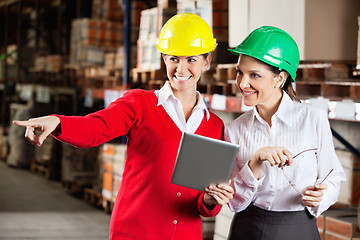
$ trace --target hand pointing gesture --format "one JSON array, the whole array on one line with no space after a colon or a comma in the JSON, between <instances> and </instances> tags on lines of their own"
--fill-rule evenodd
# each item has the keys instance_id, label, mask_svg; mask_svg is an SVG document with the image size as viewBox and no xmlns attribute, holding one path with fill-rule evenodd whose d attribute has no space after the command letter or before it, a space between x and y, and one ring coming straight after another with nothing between
<instances>
[{"instance_id":1,"label":"hand pointing gesture","mask_svg":"<svg viewBox=\"0 0 360 240\"><path fill-rule=\"evenodd\" d=\"M26 127L25 137L31 142L36 145L41 146L49 134L51 134L56 128L59 124L60 123L60 119L58 117L54 116L44 116L46 117L42 117L31 119L27 121L13 121L14 124L18 126L22 126ZM40 135L35 134L35 131L41 131Z\"/></svg>"}]
</instances>

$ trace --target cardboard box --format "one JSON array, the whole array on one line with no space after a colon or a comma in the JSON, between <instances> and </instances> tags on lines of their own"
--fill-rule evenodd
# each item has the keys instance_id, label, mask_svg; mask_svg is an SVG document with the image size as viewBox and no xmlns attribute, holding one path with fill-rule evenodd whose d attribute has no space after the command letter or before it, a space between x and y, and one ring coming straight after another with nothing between
<instances>
[{"instance_id":1,"label":"cardboard box","mask_svg":"<svg viewBox=\"0 0 360 240\"><path fill-rule=\"evenodd\" d=\"M76 148L68 144L62 143L62 165L61 169L62 171L61 180L75 183L79 186L92 186L94 181L97 176L97 158L99 149L100 148L96 147L85 149Z\"/></svg>"},{"instance_id":2,"label":"cardboard box","mask_svg":"<svg viewBox=\"0 0 360 240\"><path fill-rule=\"evenodd\" d=\"M228 42L228 29L229 23L228 18L229 20L228 11L228 0L187 0L185 1L177 1L177 9L178 13L187 12L196 14L203 18L208 24L213 31L215 37L217 41L221 41Z\"/></svg>"},{"instance_id":3,"label":"cardboard box","mask_svg":"<svg viewBox=\"0 0 360 240\"><path fill-rule=\"evenodd\" d=\"M340 216L336 217L326 216L325 219L325 239L351 239L354 237L360 237L360 233L358 223L357 217L356 215L352 216L348 216L344 215L346 216Z\"/></svg>"},{"instance_id":4,"label":"cardboard box","mask_svg":"<svg viewBox=\"0 0 360 240\"><path fill-rule=\"evenodd\" d=\"M341 183L339 197L337 202L348 205L356 205L359 203L360 193L360 163L359 159L357 159L355 155L348 151L340 150L336 150L336 153L342 165L346 175L347 180Z\"/></svg>"},{"instance_id":5,"label":"cardboard box","mask_svg":"<svg viewBox=\"0 0 360 240\"><path fill-rule=\"evenodd\" d=\"M105 143L102 148L103 172L103 184L102 195L104 199L111 202L114 202L118 191L120 186L123 171L126 157L126 144L117 144ZM107 207L106 201L102 204Z\"/></svg>"},{"instance_id":6,"label":"cardboard box","mask_svg":"<svg viewBox=\"0 0 360 240\"><path fill-rule=\"evenodd\" d=\"M68 62L68 58L67 56L57 55L47 55L49 56L45 56L45 71L48 72L53 72L51 73L59 72L63 69L64 65Z\"/></svg>"},{"instance_id":7,"label":"cardboard box","mask_svg":"<svg viewBox=\"0 0 360 240\"><path fill-rule=\"evenodd\" d=\"M354 240L359 234L359 229L357 225L356 209L351 207L347 208L336 208L325 211L322 215L317 218L317 224L320 234L321 239L326 240Z\"/></svg>"}]
</instances>

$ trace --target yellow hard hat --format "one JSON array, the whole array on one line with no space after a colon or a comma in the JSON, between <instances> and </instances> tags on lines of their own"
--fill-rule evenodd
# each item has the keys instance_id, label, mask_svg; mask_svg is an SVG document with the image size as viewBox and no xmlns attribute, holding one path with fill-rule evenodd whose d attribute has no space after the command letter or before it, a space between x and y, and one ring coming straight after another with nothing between
<instances>
[{"instance_id":1,"label":"yellow hard hat","mask_svg":"<svg viewBox=\"0 0 360 240\"><path fill-rule=\"evenodd\" d=\"M217 45L216 40L213 36L212 30L206 22L199 16L195 14L189 13L182 13L174 16L169 19L162 28L160 32L159 38L157 40L156 46L159 51L164 54L178 56L193 56L207 53L211 52L215 50Z\"/></svg>"}]
</instances>

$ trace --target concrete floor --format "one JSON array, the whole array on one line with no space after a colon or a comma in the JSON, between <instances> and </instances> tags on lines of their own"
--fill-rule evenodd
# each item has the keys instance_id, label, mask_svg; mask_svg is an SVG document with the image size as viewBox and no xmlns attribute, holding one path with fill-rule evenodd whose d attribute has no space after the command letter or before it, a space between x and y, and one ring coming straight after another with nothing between
<instances>
[{"instance_id":1,"label":"concrete floor","mask_svg":"<svg viewBox=\"0 0 360 240\"><path fill-rule=\"evenodd\" d=\"M83 200L70 195L64 190L59 182L49 181L27 170L16 169L8 167L5 163L0 161L0 240L26 240L30 239L49 240L103 240L108 239L108 234L110 215L105 213L103 210L95 208Z\"/></svg>"}]
</instances>

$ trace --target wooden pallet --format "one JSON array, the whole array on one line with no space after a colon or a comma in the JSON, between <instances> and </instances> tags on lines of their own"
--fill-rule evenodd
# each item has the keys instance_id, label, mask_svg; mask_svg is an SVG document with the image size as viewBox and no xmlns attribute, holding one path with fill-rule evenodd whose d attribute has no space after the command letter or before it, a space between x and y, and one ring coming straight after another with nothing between
<instances>
[{"instance_id":1,"label":"wooden pallet","mask_svg":"<svg viewBox=\"0 0 360 240\"><path fill-rule=\"evenodd\" d=\"M215 78L217 82L220 82L227 83L228 80L235 80L236 78L236 68L235 68L237 64L235 63L231 63L233 64L218 64L216 67Z\"/></svg>"},{"instance_id":2,"label":"wooden pallet","mask_svg":"<svg viewBox=\"0 0 360 240\"><path fill-rule=\"evenodd\" d=\"M52 175L53 171L51 167L48 165L48 161L41 161L34 159L33 158L30 164L30 170L35 173L47 179L50 179Z\"/></svg>"},{"instance_id":3,"label":"wooden pallet","mask_svg":"<svg viewBox=\"0 0 360 240\"><path fill-rule=\"evenodd\" d=\"M297 72L297 80L310 81L330 81L338 79L346 79L352 76L351 70L355 65L355 61L302 61L299 65Z\"/></svg>"},{"instance_id":4,"label":"wooden pallet","mask_svg":"<svg viewBox=\"0 0 360 240\"><path fill-rule=\"evenodd\" d=\"M67 189L65 190L72 194L77 194L75 195L80 194L78 195L82 194L85 187L86 186L81 186L75 182L67 181L63 180L61 181L63 188Z\"/></svg>"},{"instance_id":5,"label":"wooden pallet","mask_svg":"<svg viewBox=\"0 0 360 240\"><path fill-rule=\"evenodd\" d=\"M164 69L154 70L143 70L135 68L131 70L132 82L135 83L139 83L146 84L151 80L167 80L167 77L166 72Z\"/></svg>"},{"instance_id":6,"label":"wooden pallet","mask_svg":"<svg viewBox=\"0 0 360 240\"><path fill-rule=\"evenodd\" d=\"M350 99L360 99L360 82L355 79L340 79L337 81L296 81L296 89L297 93L301 96L308 97L314 97L321 96L335 100L341 100L345 98Z\"/></svg>"},{"instance_id":7,"label":"wooden pallet","mask_svg":"<svg viewBox=\"0 0 360 240\"><path fill-rule=\"evenodd\" d=\"M210 83L206 84L207 89L206 93L211 94L218 94L228 96L234 95L232 93L232 87L230 84L222 82L213 82L215 83Z\"/></svg>"},{"instance_id":8,"label":"wooden pallet","mask_svg":"<svg viewBox=\"0 0 360 240\"><path fill-rule=\"evenodd\" d=\"M146 89L151 90L155 90L159 89L165 84L166 80L150 80L147 84L147 85Z\"/></svg>"},{"instance_id":9,"label":"wooden pallet","mask_svg":"<svg viewBox=\"0 0 360 240\"><path fill-rule=\"evenodd\" d=\"M102 193L98 191L96 191L90 188L84 188L84 200L88 202L92 205L98 207L102 207L103 200L102 197Z\"/></svg>"}]
</instances>

